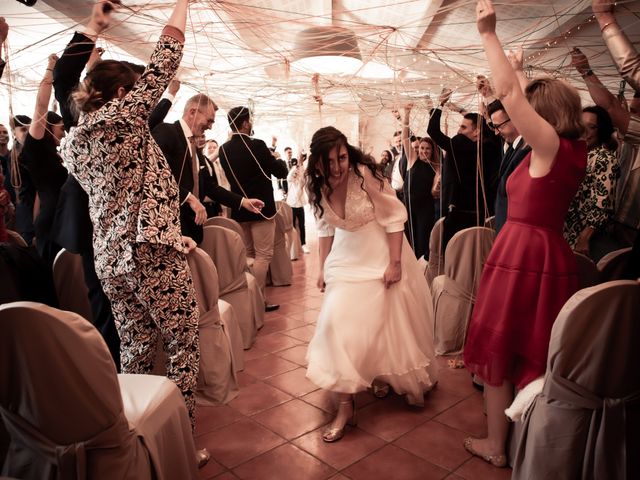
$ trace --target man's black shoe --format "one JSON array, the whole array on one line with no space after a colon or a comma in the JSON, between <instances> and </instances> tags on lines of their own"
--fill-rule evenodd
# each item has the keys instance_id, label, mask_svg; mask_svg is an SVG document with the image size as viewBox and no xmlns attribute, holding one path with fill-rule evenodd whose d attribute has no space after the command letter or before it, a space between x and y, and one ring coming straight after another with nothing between
<instances>
[{"instance_id":1,"label":"man's black shoe","mask_svg":"<svg viewBox=\"0 0 640 480\"><path fill-rule=\"evenodd\" d=\"M274 311L280 308L280 305L278 304L265 304L265 312L269 312Z\"/></svg>"}]
</instances>

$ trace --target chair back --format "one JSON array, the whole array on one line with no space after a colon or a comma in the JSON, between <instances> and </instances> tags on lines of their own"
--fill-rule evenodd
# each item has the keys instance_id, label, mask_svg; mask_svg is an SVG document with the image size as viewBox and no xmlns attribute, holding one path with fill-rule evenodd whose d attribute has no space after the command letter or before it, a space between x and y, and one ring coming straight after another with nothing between
<instances>
[{"instance_id":1,"label":"chair back","mask_svg":"<svg viewBox=\"0 0 640 480\"><path fill-rule=\"evenodd\" d=\"M56 256L53 265L53 277L60 308L64 310L75 312L87 320L92 321L92 312L90 303L88 297L88 290L85 283L84 273L81 256L62 249Z\"/></svg>"},{"instance_id":2,"label":"chair back","mask_svg":"<svg viewBox=\"0 0 640 480\"><path fill-rule=\"evenodd\" d=\"M188 263L194 284L199 310L201 316L210 311L218 308L219 292L219 281L216 267L212 259L205 251L200 248L195 248L187 257Z\"/></svg>"},{"instance_id":3,"label":"chair back","mask_svg":"<svg viewBox=\"0 0 640 480\"><path fill-rule=\"evenodd\" d=\"M442 217L436 221L430 233L429 242L429 254L428 265L425 274L429 286L431 286L434 278L444 272L444 252L442 248L443 228L444 217Z\"/></svg>"},{"instance_id":4,"label":"chair back","mask_svg":"<svg viewBox=\"0 0 640 480\"><path fill-rule=\"evenodd\" d=\"M627 264L630 260L631 256L632 247L629 247L620 249L607 254L598 261L597 266L599 273L599 283L622 279Z\"/></svg>"},{"instance_id":5,"label":"chair back","mask_svg":"<svg viewBox=\"0 0 640 480\"><path fill-rule=\"evenodd\" d=\"M222 296L229 292L239 289L247 287L247 281L244 273L246 269L246 251L244 243L239 234L226 228L212 225L204 227L203 239L199 247L211 257L216 267L218 273L219 287L219 295Z\"/></svg>"},{"instance_id":6,"label":"chair back","mask_svg":"<svg viewBox=\"0 0 640 480\"><path fill-rule=\"evenodd\" d=\"M0 385L0 410L11 439L3 473L21 478L135 478L136 473L145 479L145 475L135 471L135 457L138 447L135 431L130 431L124 412L116 370L108 349L98 331L87 321L75 313L62 311L34 302L16 302L0 306Z\"/></svg>"},{"instance_id":7,"label":"chair back","mask_svg":"<svg viewBox=\"0 0 640 480\"><path fill-rule=\"evenodd\" d=\"M205 222L204 227L209 226L217 226L226 228L231 230L235 232L240 236L243 241L245 240L244 233L242 226L236 221L227 217L217 216L208 218Z\"/></svg>"},{"instance_id":8,"label":"chair back","mask_svg":"<svg viewBox=\"0 0 640 480\"><path fill-rule=\"evenodd\" d=\"M598 283L599 273L595 262L587 256L578 252L574 251L574 256L575 256L578 269L579 283L579 288L581 289L590 287Z\"/></svg>"},{"instance_id":9,"label":"chair back","mask_svg":"<svg viewBox=\"0 0 640 480\"><path fill-rule=\"evenodd\" d=\"M11 244L22 247L28 247L27 243L26 242L18 232L8 229L7 230L8 238L8 242Z\"/></svg>"},{"instance_id":10,"label":"chair back","mask_svg":"<svg viewBox=\"0 0 640 480\"><path fill-rule=\"evenodd\" d=\"M637 281L621 280L601 284L579 291L570 298L560 312L552 328L544 387L530 411L525 415L523 433L517 452L513 478L586 478L601 479L616 478L625 479L640 478L640 458L637 454L640 443L640 376L637 371L640 357L640 285ZM579 459L574 462L566 462L567 458Z\"/></svg>"},{"instance_id":11,"label":"chair back","mask_svg":"<svg viewBox=\"0 0 640 480\"><path fill-rule=\"evenodd\" d=\"M278 210L276 218L276 222L281 222L280 226L282 230L285 234L293 229L293 212L291 206L286 203L287 202L279 201L275 203Z\"/></svg>"},{"instance_id":12,"label":"chair back","mask_svg":"<svg viewBox=\"0 0 640 480\"><path fill-rule=\"evenodd\" d=\"M444 274L456 281L459 286L471 295L475 295L480 280L482 269L492 247L496 235L495 231L485 227L471 227L458 232L452 237L447 246L445 255Z\"/></svg>"}]
</instances>

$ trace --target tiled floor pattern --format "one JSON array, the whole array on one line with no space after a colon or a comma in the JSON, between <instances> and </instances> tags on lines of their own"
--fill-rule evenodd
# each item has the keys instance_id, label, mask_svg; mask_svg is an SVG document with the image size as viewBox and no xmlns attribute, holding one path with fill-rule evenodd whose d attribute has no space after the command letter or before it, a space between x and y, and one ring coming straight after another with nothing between
<instances>
[{"instance_id":1,"label":"tiled floor pattern","mask_svg":"<svg viewBox=\"0 0 640 480\"><path fill-rule=\"evenodd\" d=\"M322 297L315 285L317 255L313 253L294 263L293 286L268 288L268 301L282 304L277 312L269 313L253 347L245 353L245 370L239 373L240 395L224 407L199 407L196 434L197 448L209 448L212 455L210 463L200 471L200 479L275 479L280 480L369 479L426 480L445 479L489 480L510 478L511 469L497 469L467 453L461 444L467 435L484 435L486 429L481 394L472 388L469 374L464 369L454 370L447 368L443 359L437 359L442 366L438 386L426 396L423 409L406 406L402 397L392 394L380 400L365 391L357 395L358 427L348 429L343 439L333 444L322 442L322 427L331 420L333 408L330 396L305 378L305 351L313 332Z\"/></svg>"}]
</instances>

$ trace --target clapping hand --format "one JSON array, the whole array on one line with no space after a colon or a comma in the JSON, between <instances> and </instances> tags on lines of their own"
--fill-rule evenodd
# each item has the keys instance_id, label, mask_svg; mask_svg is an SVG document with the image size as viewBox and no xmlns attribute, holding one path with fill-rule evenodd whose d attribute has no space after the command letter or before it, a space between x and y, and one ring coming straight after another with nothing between
<instances>
[{"instance_id":1,"label":"clapping hand","mask_svg":"<svg viewBox=\"0 0 640 480\"><path fill-rule=\"evenodd\" d=\"M507 55L507 57L514 71L519 71L523 69L523 49L520 47L515 51L510 50Z\"/></svg>"}]
</instances>

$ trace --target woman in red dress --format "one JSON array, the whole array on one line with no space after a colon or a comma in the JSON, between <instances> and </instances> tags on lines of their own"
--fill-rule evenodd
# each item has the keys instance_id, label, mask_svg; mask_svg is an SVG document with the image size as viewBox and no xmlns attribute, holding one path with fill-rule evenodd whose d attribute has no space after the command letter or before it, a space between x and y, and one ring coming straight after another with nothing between
<instances>
[{"instance_id":1,"label":"woman in red dress","mask_svg":"<svg viewBox=\"0 0 640 480\"><path fill-rule=\"evenodd\" d=\"M465 446L469 451L496 466L506 466L505 447L508 425L504 412L513 399L513 386L520 388L544 374L551 329L556 316L566 301L578 288L577 268L572 251L563 237L563 225L567 211L584 175L587 157L586 144L579 139L583 133L580 98L576 90L561 80L549 78L535 79L523 90L495 33L496 17L491 0L479 0L477 7L477 24L491 69L496 95L503 103L511 121L533 149L510 177L507 186L509 205L507 221L495 243L484 268L464 352L465 367L484 380L487 406L488 437L481 439L465 439Z\"/></svg>"}]
</instances>

